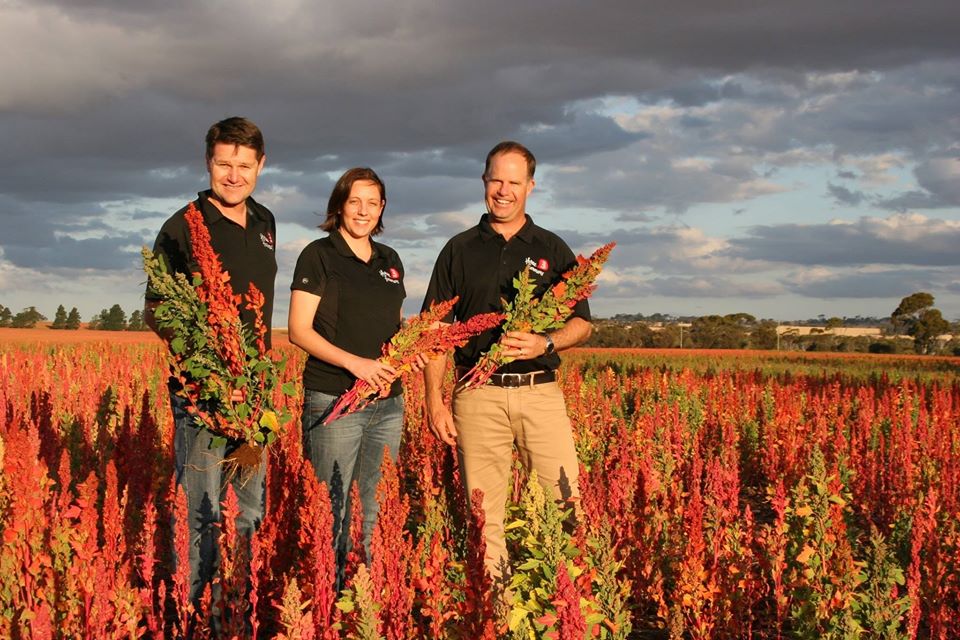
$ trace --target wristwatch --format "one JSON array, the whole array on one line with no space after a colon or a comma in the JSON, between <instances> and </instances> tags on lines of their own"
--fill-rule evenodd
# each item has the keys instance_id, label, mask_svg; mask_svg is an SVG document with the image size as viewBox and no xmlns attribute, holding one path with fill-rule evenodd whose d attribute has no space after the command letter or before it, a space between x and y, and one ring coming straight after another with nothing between
<instances>
[{"instance_id":1,"label":"wristwatch","mask_svg":"<svg viewBox=\"0 0 960 640\"><path fill-rule=\"evenodd\" d=\"M546 345L544 355L550 355L554 353L556 349L554 342L549 334L543 334L546 341Z\"/></svg>"}]
</instances>

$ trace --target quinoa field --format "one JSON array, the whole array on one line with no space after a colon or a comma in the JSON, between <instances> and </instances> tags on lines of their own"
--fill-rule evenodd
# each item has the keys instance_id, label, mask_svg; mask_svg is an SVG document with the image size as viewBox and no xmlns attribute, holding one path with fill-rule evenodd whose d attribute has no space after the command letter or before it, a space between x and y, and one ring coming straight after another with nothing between
<instances>
[{"instance_id":1,"label":"quinoa field","mask_svg":"<svg viewBox=\"0 0 960 640\"><path fill-rule=\"evenodd\" d=\"M566 354L561 379L581 459L582 516L575 527L565 526L564 514L517 468L508 519L513 571L509 603L493 599L485 569L476 498L465 495L453 451L433 438L423 421L421 381L406 379L406 431L398 462L386 460L379 523L368 563L358 542L348 564L345 588L335 593L330 493L301 458L298 401L291 401L292 420L269 454L266 519L250 542L238 538L233 522L235 497L227 495L221 532L220 598L207 595L196 609L189 601L186 567L170 559L186 555L185 502L173 482L172 435L162 345L154 337L42 330L14 335L3 329L0 334L0 638L164 638L191 637L322 639L345 638L939 638L960 636L960 359L755 352L578 350ZM298 380L302 362L297 351L279 339L278 351L288 356L285 379Z\"/></svg>"}]
</instances>

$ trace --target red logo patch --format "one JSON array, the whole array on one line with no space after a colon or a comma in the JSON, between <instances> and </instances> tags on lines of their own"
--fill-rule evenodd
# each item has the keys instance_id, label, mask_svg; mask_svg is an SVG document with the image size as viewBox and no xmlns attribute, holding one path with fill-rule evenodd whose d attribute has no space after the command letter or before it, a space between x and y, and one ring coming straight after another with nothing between
<instances>
[{"instance_id":1,"label":"red logo patch","mask_svg":"<svg viewBox=\"0 0 960 640\"><path fill-rule=\"evenodd\" d=\"M542 271L545 271L549 269L549 264L547 260L543 258L542 258L538 260L537 264L537 268Z\"/></svg>"},{"instance_id":2,"label":"red logo patch","mask_svg":"<svg viewBox=\"0 0 960 640\"><path fill-rule=\"evenodd\" d=\"M394 279L399 279L400 275L399 271L395 268L391 267L389 270L390 277Z\"/></svg>"}]
</instances>

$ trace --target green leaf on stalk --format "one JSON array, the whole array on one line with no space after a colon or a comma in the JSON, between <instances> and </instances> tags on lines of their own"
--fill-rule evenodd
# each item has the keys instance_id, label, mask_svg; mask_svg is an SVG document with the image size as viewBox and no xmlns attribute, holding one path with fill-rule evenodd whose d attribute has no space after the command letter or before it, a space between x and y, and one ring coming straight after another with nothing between
<instances>
[{"instance_id":1,"label":"green leaf on stalk","mask_svg":"<svg viewBox=\"0 0 960 640\"><path fill-rule=\"evenodd\" d=\"M515 631L517 627L523 620L529 616L529 612L527 610L520 608L513 608L510 612L508 618L508 626L511 631Z\"/></svg>"}]
</instances>

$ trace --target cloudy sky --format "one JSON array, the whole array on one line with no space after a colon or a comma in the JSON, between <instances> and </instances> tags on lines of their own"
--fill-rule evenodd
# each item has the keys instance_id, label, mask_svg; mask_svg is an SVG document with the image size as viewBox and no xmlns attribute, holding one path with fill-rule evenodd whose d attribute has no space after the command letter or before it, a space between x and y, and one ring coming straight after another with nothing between
<instances>
[{"instance_id":1,"label":"cloudy sky","mask_svg":"<svg viewBox=\"0 0 960 640\"><path fill-rule=\"evenodd\" d=\"M50 317L58 304L78 307L85 319L116 302L129 312L143 303L138 247L151 244L163 220L206 185L202 138L212 121L243 114L261 125L267 141L267 167L256 193L281 222L276 324L284 326L291 268L303 246L313 238L334 179L352 165L372 165L388 183L385 242L397 248L407 267L408 313L418 309L434 257L447 237L475 223L483 209L481 175L484 153L501 139L520 139L538 155L537 188L527 207L537 222L561 234L578 253L612 240L619 242L593 303L594 313L747 313L782 320L825 316L889 315L903 296L922 290L933 293L946 318L960 319L960 5L954 0L766 0L661 2L560 0L355 2L252 1L0 0L0 141L0 303L16 311L32 303Z\"/></svg>"}]
</instances>

